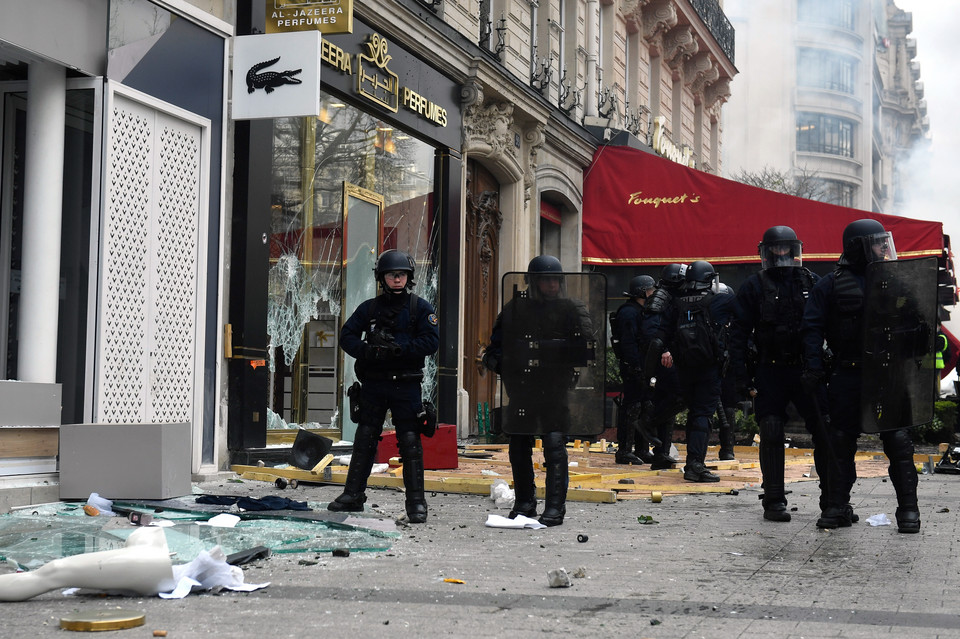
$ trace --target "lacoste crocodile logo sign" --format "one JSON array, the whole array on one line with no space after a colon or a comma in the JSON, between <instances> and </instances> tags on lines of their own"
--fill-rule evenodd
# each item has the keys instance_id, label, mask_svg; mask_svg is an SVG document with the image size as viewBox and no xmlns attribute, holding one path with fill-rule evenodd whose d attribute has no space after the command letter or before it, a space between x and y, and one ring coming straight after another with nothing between
<instances>
[{"instance_id":1,"label":"lacoste crocodile logo sign","mask_svg":"<svg viewBox=\"0 0 960 639\"><path fill-rule=\"evenodd\" d=\"M277 57L270 60L257 63L250 67L246 74L246 79L247 91L252 94L258 89L263 89L268 94L273 92L277 88L283 85L289 84L294 85L303 83L299 78L294 77L302 72L302 69L260 72L261 70L278 62L281 57Z\"/></svg>"}]
</instances>

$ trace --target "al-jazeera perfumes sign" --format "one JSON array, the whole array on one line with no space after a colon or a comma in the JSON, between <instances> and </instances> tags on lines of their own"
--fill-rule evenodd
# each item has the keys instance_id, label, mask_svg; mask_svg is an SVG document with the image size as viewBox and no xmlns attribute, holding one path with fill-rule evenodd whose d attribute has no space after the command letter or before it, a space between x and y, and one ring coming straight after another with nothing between
<instances>
[{"instance_id":1,"label":"al-jazeera perfumes sign","mask_svg":"<svg viewBox=\"0 0 960 639\"><path fill-rule=\"evenodd\" d=\"M267 34L314 30L327 34L353 33L353 0L266 0L265 30Z\"/></svg>"}]
</instances>

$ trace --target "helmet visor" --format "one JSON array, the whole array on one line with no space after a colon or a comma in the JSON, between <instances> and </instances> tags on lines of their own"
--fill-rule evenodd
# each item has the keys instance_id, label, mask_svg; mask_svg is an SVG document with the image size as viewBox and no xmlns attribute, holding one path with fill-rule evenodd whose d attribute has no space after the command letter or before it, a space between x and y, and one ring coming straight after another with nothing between
<instances>
[{"instance_id":1,"label":"helmet visor","mask_svg":"<svg viewBox=\"0 0 960 639\"><path fill-rule=\"evenodd\" d=\"M760 251L762 269L789 267L798 267L802 266L802 242L798 240L782 240L784 241L767 242L761 243Z\"/></svg>"},{"instance_id":2,"label":"helmet visor","mask_svg":"<svg viewBox=\"0 0 960 639\"><path fill-rule=\"evenodd\" d=\"M892 235L888 230L882 233L878 233L862 237L864 253L867 263L883 261L892 261L897 259L897 256Z\"/></svg>"}]
</instances>

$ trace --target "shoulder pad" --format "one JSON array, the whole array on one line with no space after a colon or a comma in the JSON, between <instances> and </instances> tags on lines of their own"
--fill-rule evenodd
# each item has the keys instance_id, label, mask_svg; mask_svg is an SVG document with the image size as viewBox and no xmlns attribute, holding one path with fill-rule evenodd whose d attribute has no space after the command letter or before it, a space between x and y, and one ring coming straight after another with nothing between
<instances>
[{"instance_id":1,"label":"shoulder pad","mask_svg":"<svg viewBox=\"0 0 960 639\"><path fill-rule=\"evenodd\" d=\"M661 313L669 306L672 301L672 297L670 293L660 288L658 288L651 297L647 298L645 306L645 310L650 313Z\"/></svg>"}]
</instances>

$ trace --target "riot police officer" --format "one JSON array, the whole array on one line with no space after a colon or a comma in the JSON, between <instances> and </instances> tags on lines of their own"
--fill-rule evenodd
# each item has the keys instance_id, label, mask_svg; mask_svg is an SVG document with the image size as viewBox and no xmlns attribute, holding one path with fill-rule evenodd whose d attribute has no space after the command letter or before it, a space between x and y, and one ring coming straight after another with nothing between
<instances>
[{"instance_id":1,"label":"riot police officer","mask_svg":"<svg viewBox=\"0 0 960 639\"><path fill-rule=\"evenodd\" d=\"M515 503L508 517L522 516L536 517L537 504L532 455L535 433L542 437L546 475L545 506L538 521L550 527L563 524L568 481L566 442L572 427L569 394L575 379L575 367L570 355L592 332L591 320L584 303L565 297L563 271L560 261L554 256L542 255L531 259L524 277L529 288L505 304L495 323L483 360L486 366L501 376L509 403L504 408L504 431L510 434L508 453L514 480ZM529 348L531 343L537 345L536 357L514 351Z\"/></svg>"},{"instance_id":2,"label":"riot police officer","mask_svg":"<svg viewBox=\"0 0 960 639\"><path fill-rule=\"evenodd\" d=\"M843 233L843 252L835 271L824 276L813 288L803 315L802 336L805 368L801 379L807 388L815 388L826 379L830 419L825 439L827 450L831 455L826 462L829 478L825 503L816 526L829 529L850 526L856 519L850 504L850 491L856 479L855 456L858 438L864 424L861 403L863 393L872 391L863 385L865 350L863 346L867 315L864 310L868 302L867 267L870 263L897 259L892 237L877 220L861 219L847 225ZM913 459L914 445L905 427L880 432L884 452L889 460L888 472L897 496L896 522L900 533L917 533L921 527L917 496L918 475ZM823 348L824 338L835 359L833 371L829 372L825 366ZM899 421L900 415L891 416Z\"/></svg>"},{"instance_id":3,"label":"riot police officer","mask_svg":"<svg viewBox=\"0 0 960 639\"><path fill-rule=\"evenodd\" d=\"M801 322L808 297L819 277L802 266L802 243L792 228L785 226L773 226L766 230L758 247L762 269L748 278L737 295L737 305L732 344L738 389L746 395L747 389L755 389L754 405L760 432L760 461L763 478L763 515L765 520L786 522L790 520L784 486L784 431L787 418L787 407L791 402L805 421L807 430L813 434L815 464L822 483L827 475L823 459L826 454L819 436L821 419L818 413L820 406L825 406L826 396L822 389L817 391L819 398L810 398L799 383L802 370ZM746 366L748 343L752 338L757 350L757 363L754 379L749 378Z\"/></svg>"},{"instance_id":4,"label":"riot police officer","mask_svg":"<svg viewBox=\"0 0 960 639\"><path fill-rule=\"evenodd\" d=\"M718 317L714 318L719 327L721 391L717 414L720 447L717 455L721 461L735 459L736 427L736 408L738 401L737 384L731 360L731 340L732 326L735 316L736 294L733 288L719 281L717 294L720 298Z\"/></svg>"},{"instance_id":5,"label":"riot police officer","mask_svg":"<svg viewBox=\"0 0 960 639\"><path fill-rule=\"evenodd\" d=\"M684 284L687 264L671 263L662 268L657 288L644 305L641 327L641 349L644 356L643 371L643 387L646 394L652 389L652 409L642 414L642 419L650 422L648 429L655 433L660 443L654 446L650 470L672 469L678 460L670 455L675 418L683 406L677 368L672 365L672 360L664 357L672 328L676 318L675 298L679 295Z\"/></svg>"},{"instance_id":6,"label":"riot police officer","mask_svg":"<svg viewBox=\"0 0 960 639\"><path fill-rule=\"evenodd\" d=\"M686 269L684 289L676 300L676 321L670 341L670 351L664 356L675 361L679 369L680 390L688 409L686 426L687 454L684 470L684 480L694 482L717 482L720 478L706 468L704 463L708 445L711 419L717 409L721 390L719 328L716 319L721 316L724 299L716 294L718 282L715 268L707 261L697 260Z\"/></svg>"},{"instance_id":7,"label":"riot police officer","mask_svg":"<svg viewBox=\"0 0 960 639\"><path fill-rule=\"evenodd\" d=\"M629 290L624 293L629 299L617 309L611 320L613 350L618 359L623 389L622 401L618 415L617 434L618 448L614 458L617 464L639 465L651 460L652 455L649 451L648 437L638 431L643 403L647 395L642 373L641 322L647 297L654 293L656 286L654 279L648 275L639 275L630 280ZM635 442L637 446L637 454L633 454Z\"/></svg>"},{"instance_id":8,"label":"riot police officer","mask_svg":"<svg viewBox=\"0 0 960 639\"><path fill-rule=\"evenodd\" d=\"M403 479L406 492L405 509L410 523L424 523L427 517L427 506L424 494L424 468L421 438L424 416L421 388L425 358L436 352L439 346L438 318L429 302L413 294L415 264L409 254L391 248L376 259L374 273L382 292L376 297L362 302L340 330L340 345L346 353L356 358L356 373L361 385L359 396L359 416L352 454L343 493L327 505L330 511L358 512L363 510L367 480L372 467L387 411L391 412L403 465Z\"/></svg>"}]
</instances>

